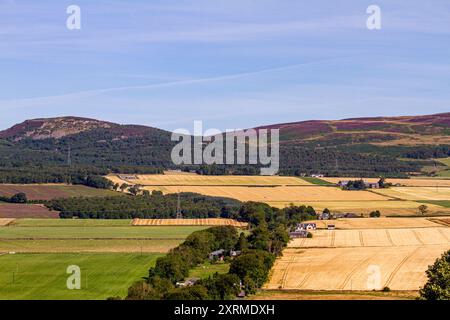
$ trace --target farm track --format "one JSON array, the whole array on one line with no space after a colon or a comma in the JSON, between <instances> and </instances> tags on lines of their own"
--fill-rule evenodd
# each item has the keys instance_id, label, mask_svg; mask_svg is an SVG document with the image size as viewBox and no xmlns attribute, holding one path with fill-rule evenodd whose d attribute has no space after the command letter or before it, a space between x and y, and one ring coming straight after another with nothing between
<instances>
[{"instance_id":1,"label":"farm track","mask_svg":"<svg viewBox=\"0 0 450 320\"><path fill-rule=\"evenodd\" d=\"M392 238L388 229L386 229L385 232L388 240L391 245L392 246L396 246L392 240Z\"/></svg>"},{"instance_id":2,"label":"farm track","mask_svg":"<svg viewBox=\"0 0 450 320\"><path fill-rule=\"evenodd\" d=\"M405 257L403 259L395 268L391 273L388 278L384 286L385 287L389 287L390 284L396 275L404 264L416 253L422 248L420 247L418 247L408 255Z\"/></svg>"},{"instance_id":3,"label":"farm track","mask_svg":"<svg viewBox=\"0 0 450 320\"><path fill-rule=\"evenodd\" d=\"M439 231L444 238L448 241L450 242L450 239L449 238L442 229L439 229Z\"/></svg>"},{"instance_id":4,"label":"farm track","mask_svg":"<svg viewBox=\"0 0 450 320\"><path fill-rule=\"evenodd\" d=\"M363 266L369 262L376 253L367 258L367 259L361 261L353 267L353 268L347 275L343 282L338 288L340 290L344 290L344 289L355 273L360 270Z\"/></svg>"},{"instance_id":5,"label":"farm track","mask_svg":"<svg viewBox=\"0 0 450 320\"><path fill-rule=\"evenodd\" d=\"M416 230L414 230L412 231L415 237L419 243L423 245L425 244L420 237L420 236Z\"/></svg>"},{"instance_id":6,"label":"farm track","mask_svg":"<svg viewBox=\"0 0 450 320\"><path fill-rule=\"evenodd\" d=\"M361 246L363 247L365 246L364 243L363 235L362 231L359 231L359 238Z\"/></svg>"}]
</instances>

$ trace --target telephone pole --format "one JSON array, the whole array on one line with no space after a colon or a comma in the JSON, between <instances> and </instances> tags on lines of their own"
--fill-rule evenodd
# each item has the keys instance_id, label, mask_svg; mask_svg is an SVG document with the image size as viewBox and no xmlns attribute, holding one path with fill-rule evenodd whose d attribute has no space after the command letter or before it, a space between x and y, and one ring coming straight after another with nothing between
<instances>
[{"instance_id":1,"label":"telephone pole","mask_svg":"<svg viewBox=\"0 0 450 320\"><path fill-rule=\"evenodd\" d=\"M177 219L182 219L181 207L180 198L180 193L178 193L177 204L176 220Z\"/></svg>"}]
</instances>

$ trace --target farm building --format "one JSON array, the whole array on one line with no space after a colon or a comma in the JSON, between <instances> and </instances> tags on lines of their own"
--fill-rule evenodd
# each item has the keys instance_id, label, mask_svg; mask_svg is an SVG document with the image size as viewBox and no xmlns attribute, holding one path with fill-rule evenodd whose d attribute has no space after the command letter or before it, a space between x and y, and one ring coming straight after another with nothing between
<instances>
[{"instance_id":1,"label":"farm building","mask_svg":"<svg viewBox=\"0 0 450 320\"><path fill-rule=\"evenodd\" d=\"M325 212L317 214L317 219L320 220L328 220L332 219L332 217L331 213L327 212Z\"/></svg>"},{"instance_id":2,"label":"farm building","mask_svg":"<svg viewBox=\"0 0 450 320\"><path fill-rule=\"evenodd\" d=\"M239 250L231 250L230 253L230 257L236 257L240 255L241 253L241 251Z\"/></svg>"},{"instance_id":3,"label":"farm building","mask_svg":"<svg viewBox=\"0 0 450 320\"><path fill-rule=\"evenodd\" d=\"M364 184L366 188L373 189L379 189L380 187L378 182L365 182L364 180ZM342 187L346 187L350 181L348 180L342 180L337 183L337 186Z\"/></svg>"},{"instance_id":4,"label":"farm building","mask_svg":"<svg viewBox=\"0 0 450 320\"><path fill-rule=\"evenodd\" d=\"M294 231L293 231L289 233L291 239L292 238L306 238L308 234L308 231L306 230L296 230Z\"/></svg>"},{"instance_id":5,"label":"farm building","mask_svg":"<svg viewBox=\"0 0 450 320\"><path fill-rule=\"evenodd\" d=\"M297 229L295 230L316 230L317 228L317 227L316 223L301 223L297 225Z\"/></svg>"},{"instance_id":6,"label":"farm building","mask_svg":"<svg viewBox=\"0 0 450 320\"><path fill-rule=\"evenodd\" d=\"M369 182L365 183L365 184L367 188L375 189L379 189L380 187L378 182L373 183Z\"/></svg>"},{"instance_id":7,"label":"farm building","mask_svg":"<svg viewBox=\"0 0 450 320\"><path fill-rule=\"evenodd\" d=\"M209 254L209 260L223 260L225 254L225 250L223 249L218 250L214 251Z\"/></svg>"},{"instance_id":8,"label":"farm building","mask_svg":"<svg viewBox=\"0 0 450 320\"><path fill-rule=\"evenodd\" d=\"M198 278L191 278L187 279L185 281L179 282L176 283L176 286L180 288L185 287L192 286L199 280L201 280Z\"/></svg>"},{"instance_id":9,"label":"farm building","mask_svg":"<svg viewBox=\"0 0 450 320\"><path fill-rule=\"evenodd\" d=\"M351 181L347 180L342 180L344 181L339 181L337 184L337 186L342 187L348 186L346 185Z\"/></svg>"}]
</instances>

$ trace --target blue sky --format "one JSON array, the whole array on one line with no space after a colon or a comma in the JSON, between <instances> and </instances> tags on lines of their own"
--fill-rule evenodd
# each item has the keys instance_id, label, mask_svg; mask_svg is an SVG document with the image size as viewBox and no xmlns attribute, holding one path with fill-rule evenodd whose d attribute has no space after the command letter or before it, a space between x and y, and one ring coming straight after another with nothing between
<instances>
[{"instance_id":1,"label":"blue sky","mask_svg":"<svg viewBox=\"0 0 450 320\"><path fill-rule=\"evenodd\" d=\"M171 130L178 128L192 129L194 119L204 121L204 127L222 129L243 128L266 124L314 119L335 119L364 116L429 114L450 111L450 4L449 0L410 1L320 0L311 1L291 0L136 0L132 1L82 0L0 0L0 129L29 118L75 115L123 123L145 124ZM367 6L377 4L382 9L382 30L366 29ZM66 25L66 8L73 3L81 7L81 30L67 30Z\"/></svg>"}]
</instances>

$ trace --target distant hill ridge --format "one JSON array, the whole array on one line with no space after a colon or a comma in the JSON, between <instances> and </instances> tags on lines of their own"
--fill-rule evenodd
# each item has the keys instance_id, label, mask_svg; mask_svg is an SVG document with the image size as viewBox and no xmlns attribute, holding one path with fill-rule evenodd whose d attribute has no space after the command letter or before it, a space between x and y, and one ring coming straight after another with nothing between
<instances>
[{"instance_id":1,"label":"distant hill ridge","mask_svg":"<svg viewBox=\"0 0 450 320\"><path fill-rule=\"evenodd\" d=\"M432 159L450 157L450 112L432 115L389 117L376 117L354 118L339 120L314 120L261 126L254 129L280 129L280 174L289 175L305 175L321 173L331 176L376 176L403 177L416 174L432 174L442 169L440 164ZM171 141L171 132L156 128L140 125L125 125L93 119L77 117L58 117L27 120L10 128L0 132L0 178L2 169L5 175L17 176L17 168L29 168L29 175L37 174L36 166L47 168L53 166L65 166L69 163L78 166L90 166L129 173L167 169L179 169L194 170L203 174L259 174L259 167L254 165L221 165L207 166L191 165L179 166L174 164L171 158L171 152L176 142Z\"/></svg>"},{"instance_id":2,"label":"distant hill ridge","mask_svg":"<svg viewBox=\"0 0 450 320\"><path fill-rule=\"evenodd\" d=\"M347 136L354 136L357 140L365 137L368 142L379 144L388 141L392 144L408 145L413 144L441 144L450 143L450 112L432 115L384 117L351 118L340 120L316 120L266 125L254 129L281 129L281 140L286 141L296 140L298 142L303 139L308 141L334 139ZM141 136L154 133L154 130L165 131L146 126L138 125L122 125L110 122L87 118L69 116L65 117L42 118L27 120L8 129L0 131L0 138L7 139L12 139L16 141L28 138L35 140L39 140L51 138L58 139L71 135L75 135L84 132L99 129L106 129L117 134L117 138L125 138L129 136Z\"/></svg>"},{"instance_id":3,"label":"distant hill ridge","mask_svg":"<svg viewBox=\"0 0 450 320\"><path fill-rule=\"evenodd\" d=\"M52 138L59 139L67 136L74 135L84 132L100 129L107 129L116 132L118 137L125 138L129 136L135 136L144 135L154 130L154 128L136 125L122 125L115 123L93 119L80 117L66 116L68 117L40 118L28 120L21 123L17 124L6 130L0 131L0 138L9 139L13 139L17 141L27 138L35 140L40 140Z\"/></svg>"}]
</instances>

